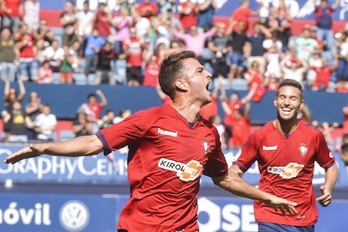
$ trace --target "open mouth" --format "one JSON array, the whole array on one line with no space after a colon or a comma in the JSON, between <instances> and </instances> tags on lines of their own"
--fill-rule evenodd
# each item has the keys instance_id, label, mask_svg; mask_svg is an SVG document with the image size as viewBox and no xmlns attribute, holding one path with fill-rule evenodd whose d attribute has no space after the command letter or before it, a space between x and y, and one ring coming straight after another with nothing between
<instances>
[{"instance_id":1,"label":"open mouth","mask_svg":"<svg viewBox=\"0 0 348 232\"><path fill-rule=\"evenodd\" d=\"M209 90L210 84L212 82L208 82L206 86L206 90L210 91Z\"/></svg>"}]
</instances>

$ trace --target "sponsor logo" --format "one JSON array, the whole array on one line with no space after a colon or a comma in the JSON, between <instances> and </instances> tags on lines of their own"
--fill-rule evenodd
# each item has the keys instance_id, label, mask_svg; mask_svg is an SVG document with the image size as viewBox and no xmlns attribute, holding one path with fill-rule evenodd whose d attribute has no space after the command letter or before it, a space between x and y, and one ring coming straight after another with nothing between
<instances>
[{"instance_id":1,"label":"sponsor logo","mask_svg":"<svg viewBox=\"0 0 348 232\"><path fill-rule=\"evenodd\" d=\"M306 154L308 150L308 149L306 145L307 144L300 144L299 150L302 156L306 155Z\"/></svg>"},{"instance_id":2,"label":"sponsor logo","mask_svg":"<svg viewBox=\"0 0 348 232\"><path fill-rule=\"evenodd\" d=\"M178 136L178 132L173 132L164 130L160 128L158 128L158 134L165 135L169 136L176 137Z\"/></svg>"},{"instance_id":3,"label":"sponsor logo","mask_svg":"<svg viewBox=\"0 0 348 232\"><path fill-rule=\"evenodd\" d=\"M158 167L162 168L167 170L176 172L179 179L187 182L188 181L192 181L199 177L202 172L203 168L203 167L198 161L192 160L189 163L185 164L163 158L162 157L158 163Z\"/></svg>"},{"instance_id":4,"label":"sponsor logo","mask_svg":"<svg viewBox=\"0 0 348 232\"><path fill-rule=\"evenodd\" d=\"M282 178L287 179L295 178L303 168L304 166L305 165L294 163L289 163L288 165L284 167L270 166L266 170L270 173L277 174L282 177Z\"/></svg>"},{"instance_id":5,"label":"sponsor logo","mask_svg":"<svg viewBox=\"0 0 348 232\"><path fill-rule=\"evenodd\" d=\"M82 202L78 201L71 201L67 202L61 207L59 215L59 219L62 226L62 227L68 231L72 232L76 232L81 231L88 225L90 216L88 208Z\"/></svg>"},{"instance_id":6,"label":"sponsor logo","mask_svg":"<svg viewBox=\"0 0 348 232\"><path fill-rule=\"evenodd\" d=\"M275 146L263 146L263 150L277 150L277 145L273 145Z\"/></svg>"}]
</instances>

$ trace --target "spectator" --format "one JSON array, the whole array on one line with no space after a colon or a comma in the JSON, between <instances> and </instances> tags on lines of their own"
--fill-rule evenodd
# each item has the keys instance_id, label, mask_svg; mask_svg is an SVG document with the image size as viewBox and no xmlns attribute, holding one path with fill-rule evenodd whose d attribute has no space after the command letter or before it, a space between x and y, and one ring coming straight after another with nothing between
<instances>
[{"instance_id":1,"label":"spectator","mask_svg":"<svg viewBox=\"0 0 348 232\"><path fill-rule=\"evenodd\" d=\"M41 98L39 96L37 92L30 92L29 98L29 102L25 107L25 113L28 118L29 123L27 125L27 136L29 141L36 140L37 140L37 136L38 134L34 129L34 122L37 116L41 113L40 110L42 106L41 102Z\"/></svg>"},{"instance_id":2,"label":"spectator","mask_svg":"<svg viewBox=\"0 0 348 232\"><path fill-rule=\"evenodd\" d=\"M59 68L60 80L60 84L72 84L73 82L73 57L67 52L66 52L64 57L61 62Z\"/></svg>"},{"instance_id":3,"label":"spectator","mask_svg":"<svg viewBox=\"0 0 348 232\"><path fill-rule=\"evenodd\" d=\"M45 60L42 64L38 71L38 77L35 81L36 83L41 84L48 84L53 83L53 72L51 68L48 60Z\"/></svg>"},{"instance_id":4,"label":"spectator","mask_svg":"<svg viewBox=\"0 0 348 232\"><path fill-rule=\"evenodd\" d=\"M34 31L33 34L35 38L36 42L37 41L41 39L44 40L43 48L47 48L55 38L54 37L54 33L50 29L48 26L47 20L43 19L41 19L39 23L39 27L38 27L37 31ZM52 36L53 33L53 38Z\"/></svg>"},{"instance_id":5,"label":"spectator","mask_svg":"<svg viewBox=\"0 0 348 232\"><path fill-rule=\"evenodd\" d=\"M19 52L15 44L15 41L13 37L9 28L3 28L1 32L0 45L0 61L1 79L7 78L5 79L7 79L11 82L15 81L15 78L16 66L18 66L18 54Z\"/></svg>"},{"instance_id":6,"label":"spectator","mask_svg":"<svg viewBox=\"0 0 348 232\"><path fill-rule=\"evenodd\" d=\"M186 32L190 30L192 26L196 26L197 25L197 21L198 13L199 9L198 6L194 0L188 0L184 2L180 2L177 8L180 22L181 22L182 27Z\"/></svg>"},{"instance_id":7,"label":"spectator","mask_svg":"<svg viewBox=\"0 0 348 232\"><path fill-rule=\"evenodd\" d=\"M149 0L144 0L138 4L137 9L138 13L143 17L150 19L152 16L157 15L158 11L158 8L156 3L152 2Z\"/></svg>"},{"instance_id":8,"label":"spectator","mask_svg":"<svg viewBox=\"0 0 348 232\"><path fill-rule=\"evenodd\" d=\"M64 30L64 32L62 36L62 43L63 47L69 47L77 38L75 34L75 30L76 30L78 25L77 22L77 17L72 2L66 0L65 5L65 10L61 13L60 17L60 21L62 26Z\"/></svg>"},{"instance_id":9,"label":"spectator","mask_svg":"<svg viewBox=\"0 0 348 232\"><path fill-rule=\"evenodd\" d=\"M226 142L230 141L233 135L233 126L235 118L236 111L242 109L246 103L250 101L250 95L246 95L245 97L241 98L240 98L238 93L236 92L232 92L228 101L227 99L225 90L222 87L221 92L220 99L222 108L224 113L224 123L226 130L225 134L226 136Z\"/></svg>"},{"instance_id":10,"label":"spectator","mask_svg":"<svg viewBox=\"0 0 348 232\"><path fill-rule=\"evenodd\" d=\"M202 33L198 32L198 28L195 25L190 27L190 29L189 33L180 33L182 32L174 31L174 33L175 37L183 41L186 45L187 50L190 50L194 52L199 60L203 65L204 61L202 56L205 48L205 44L209 38L213 36L216 32L216 28L215 27L206 32L202 32Z\"/></svg>"},{"instance_id":11,"label":"spectator","mask_svg":"<svg viewBox=\"0 0 348 232\"><path fill-rule=\"evenodd\" d=\"M81 43L79 41L75 41L71 47L69 47L68 52L72 60L72 64L73 72L76 73L83 73L83 51L81 47Z\"/></svg>"},{"instance_id":12,"label":"spectator","mask_svg":"<svg viewBox=\"0 0 348 232\"><path fill-rule=\"evenodd\" d=\"M315 18L317 29L318 27L317 33L317 37L322 41L326 41L326 50L330 51L333 47L334 43L334 39L332 27L333 20L332 18L332 14L339 6L339 0L335 0L335 1L331 6L328 4L328 0L320 0L320 4L319 5L315 4L319 1L313 0L315 7Z\"/></svg>"},{"instance_id":13,"label":"spectator","mask_svg":"<svg viewBox=\"0 0 348 232\"><path fill-rule=\"evenodd\" d=\"M3 121L5 124L5 131L6 135L5 140L6 142L21 143L25 143L29 140L28 139L26 132L26 117L22 109L22 104L18 101L14 101L12 107L12 109L8 111L4 111L2 115Z\"/></svg>"},{"instance_id":14,"label":"spectator","mask_svg":"<svg viewBox=\"0 0 348 232\"><path fill-rule=\"evenodd\" d=\"M136 31L136 36L147 42L149 41L149 35L151 28L151 24L150 20L145 17L142 17L139 13L135 11L136 12L132 12L133 21L133 25ZM130 33L130 38L131 36L131 31Z\"/></svg>"},{"instance_id":15,"label":"spectator","mask_svg":"<svg viewBox=\"0 0 348 232\"><path fill-rule=\"evenodd\" d=\"M348 171L348 143L344 143L346 144L342 144L341 149L340 157L341 159L344 163Z\"/></svg>"},{"instance_id":16,"label":"spectator","mask_svg":"<svg viewBox=\"0 0 348 232\"><path fill-rule=\"evenodd\" d=\"M293 19L291 15L290 9L286 6L285 1L286 0L280 0L279 3L277 14L279 22L279 28L280 36L279 36L282 43L283 48L283 52L287 51L288 50L288 46L289 40L292 35L291 28L291 26Z\"/></svg>"},{"instance_id":17,"label":"spectator","mask_svg":"<svg viewBox=\"0 0 348 232\"><path fill-rule=\"evenodd\" d=\"M104 45L100 50L98 54L98 60L96 72L95 74L94 85L98 85L101 83L106 83L110 85L115 85L116 81L115 80L114 74L111 69L111 62L116 58L116 54L114 49L113 48L111 43L107 41Z\"/></svg>"},{"instance_id":18,"label":"spectator","mask_svg":"<svg viewBox=\"0 0 348 232\"><path fill-rule=\"evenodd\" d=\"M121 54L125 51L123 51L122 42L129 38L130 34L129 30L133 23L133 18L129 15L127 7L121 7L119 11L119 15L117 15L113 18L112 22L112 26L114 30L114 47L117 54Z\"/></svg>"},{"instance_id":19,"label":"spectator","mask_svg":"<svg viewBox=\"0 0 348 232\"><path fill-rule=\"evenodd\" d=\"M277 79L281 79L282 78L281 61L282 60L284 55L283 54L276 44L273 44L264 54L264 58L266 62L265 74L266 78L271 77L269 76L274 75Z\"/></svg>"},{"instance_id":20,"label":"spectator","mask_svg":"<svg viewBox=\"0 0 348 232\"><path fill-rule=\"evenodd\" d=\"M305 74L307 71L308 67L307 62L304 61L295 57L289 55L285 57L284 57L282 61L281 62L281 66L283 73L284 80L285 79L292 79L297 81L303 85L304 83Z\"/></svg>"},{"instance_id":21,"label":"spectator","mask_svg":"<svg viewBox=\"0 0 348 232\"><path fill-rule=\"evenodd\" d=\"M136 33L136 29L133 27L131 28L130 29L130 38L124 41L123 46L124 52L125 50L127 64L126 71L127 82L128 86L138 86L143 84L142 63L143 65L143 54L145 46L145 44L144 40L140 37L138 37Z\"/></svg>"},{"instance_id":22,"label":"spectator","mask_svg":"<svg viewBox=\"0 0 348 232\"><path fill-rule=\"evenodd\" d=\"M244 69L245 61L244 51L244 47L246 44L248 39L247 37L245 28L246 26L244 21L231 21L230 27L227 31L228 35L230 35L232 39L232 51L229 52L228 57L228 61L230 65L230 68L229 79L232 80L236 78L242 79L242 73ZM235 29L234 25L236 24L238 25Z\"/></svg>"},{"instance_id":23,"label":"spectator","mask_svg":"<svg viewBox=\"0 0 348 232\"><path fill-rule=\"evenodd\" d=\"M4 5L2 9L2 26L10 28L12 32L14 32L18 31L20 27L21 19L23 16L23 1L21 0L4 0Z\"/></svg>"},{"instance_id":24,"label":"spectator","mask_svg":"<svg viewBox=\"0 0 348 232\"><path fill-rule=\"evenodd\" d=\"M88 35L92 33L94 17L94 13L89 9L89 1L84 1L83 4L83 9L79 10L76 14L77 28L77 35L82 39L86 38Z\"/></svg>"},{"instance_id":25,"label":"spectator","mask_svg":"<svg viewBox=\"0 0 348 232\"><path fill-rule=\"evenodd\" d=\"M105 114L102 118L97 121L99 129L101 129L109 127L114 124L113 121L115 117L115 114L112 109L111 111L110 109L108 110L107 110Z\"/></svg>"},{"instance_id":26,"label":"spectator","mask_svg":"<svg viewBox=\"0 0 348 232\"><path fill-rule=\"evenodd\" d=\"M105 96L102 91L98 89L95 93L90 93L87 98L87 102L82 104L78 109L77 112L82 112L86 114L87 116L87 121L91 123L92 123L92 127L93 131L94 132L98 130L98 126L97 123L101 116L101 112L103 108L107 105L107 100ZM100 100L100 101L97 100L97 96L99 96Z\"/></svg>"},{"instance_id":27,"label":"spectator","mask_svg":"<svg viewBox=\"0 0 348 232\"><path fill-rule=\"evenodd\" d=\"M19 77L24 80L32 81L37 79L38 75L38 62L36 59L34 39L33 35L28 32L28 25L22 22L21 26L19 36L17 43L17 48L19 51Z\"/></svg>"},{"instance_id":28,"label":"spectator","mask_svg":"<svg viewBox=\"0 0 348 232\"><path fill-rule=\"evenodd\" d=\"M119 116L116 116L113 120L113 124L114 124L118 123L122 121L131 115L132 115L132 111L128 108L123 108L125 109L121 109L118 115Z\"/></svg>"},{"instance_id":29,"label":"spectator","mask_svg":"<svg viewBox=\"0 0 348 232\"><path fill-rule=\"evenodd\" d=\"M100 36L98 31L97 29L93 29L92 34L87 36L86 41L86 46L84 51L85 61L85 68L84 72L86 76L87 81L89 76L90 73L94 73L96 71L96 67L98 63L98 53L104 44L106 40L101 36Z\"/></svg>"},{"instance_id":30,"label":"spectator","mask_svg":"<svg viewBox=\"0 0 348 232\"><path fill-rule=\"evenodd\" d=\"M37 136L38 140L49 141L53 141L54 139L54 135L55 129L57 122L56 116L55 115L51 113L51 108L49 104L45 104L41 106L41 112L36 118L34 122L35 128L34 126L34 130L39 134Z\"/></svg>"},{"instance_id":31,"label":"spectator","mask_svg":"<svg viewBox=\"0 0 348 232\"><path fill-rule=\"evenodd\" d=\"M251 67L246 71L244 76L247 81L249 91L253 93L251 96L251 100L255 102L260 102L265 94L266 93L266 89L264 86L264 78L263 73L259 70L260 64L256 60L251 63Z\"/></svg>"},{"instance_id":32,"label":"spectator","mask_svg":"<svg viewBox=\"0 0 348 232\"><path fill-rule=\"evenodd\" d=\"M320 67L315 67L313 68L316 73L316 77L312 88L313 91L326 91L330 90L330 81L333 74L337 66L337 62L335 62L333 66L329 66L326 58L322 58L322 66Z\"/></svg>"},{"instance_id":33,"label":"spectator","mask_svg":"<svg viewBox=\"0 0 348 232\"><path fill-rule=\"evenodd\" d=\"M267 50L262 46L259 44L263 44L266 39L270 39L272 36L271 32L264 26L262 25L260 21L258 21L254 23L253 27L254 29L252 34L248 36L248 42L246 45L247 50L246 54L247 60L247 66L249 67L254 60L258 61L260 65L260 71L264 72L266 63L265 61L264 54Z\"/></svg>"},{"instance_id":34,"label":"spectator","mask_svg":"<svg viewBox=\"0 0 348 232\"><path fill-rule=\"evenodd\" d=\"M38 30L40 21L40 2L36 0L25 0L24 3L23 7L24 11L23 22L29 25L29 30L32 32L34 32Z\"/></svg>"},{"instance_id":35,"label":"spectator","mask_svg":"<svg viewBox=\"0 0 348 232\"><path fill-rule=\"evenodd\" d=\"M158 8L159 8L159 12L160 12L166 16L167 18L168 16L168 12L173 10L174 6L175 6L176 0L157 0Z\"/></svg>"},{"instance_id":36,"label":"spectator","mask_svg":"<svg viewBox=\"0 0 348 232\"><path fill-rule=\"evenodd\" d=\"M110 11L106 8L106 4L103 2L99 2L97 11L95 12L94 23L94 27L98 32L99 35L105 39L111 34L111 27L110 22L112 22L112 15Z\"/></svg>"},{"instance_id":37,"label":"spectator","mask_svg":"<svg viewBox=\"0 0 348 232\"><path fill-rule=\"evenodd\" d=\"M262 2L260 1L258 1L260 5L260 7L255 11L249 8L249 0L241 0L240 6L236 9L233 12L230 19L230 25L235 28L231 28L230 30L235 29L233 30L238 30L238 26L239 27L237 24L233 24L233 20L235 22L242 22L244 26L243 30L244 30L245 33L248 29L249 24L249 20L250 16L255 16L259 15L260 10L262 6Z\"/></svg>"},{"instance_id":38,"label":"spectator","mask_svg":"<svg viewBox=\"0 0 348 232\"><path fill-rule=\"evenodd\" d=\"M232 40L230 36L225 35L226 25L223 23L217 23L216 28L216 34L209 38L207 46L212 56L210 63L213 70L213 74L212 78L216 78L221 75L223 78L227 78L229 71L229 67L227 63L227 57L228 53L232 50Z\"/></svg>"},{"instance_id":39,"label":"spectator","mask_svg":"<svg viewBox=\"0 0 348 232\"><path fill-rule=\"evenodd\" d=\"M221 145L221 149L227 149L228 147L228 146L225 140L226 139L225 132L225 128L224 124L223 124L220 116L219 115L215 115L210 117L209 121L211 121L216 128L219 134L220 138Z\"/></svg>"},{"instance_id":40,"label":"spectator","mask_svg":"<svg viewBox=\"0 0 348 232\"><path fill-rule=\"evenodd\" d=\"M307 62L315 49L318 45L318 42L314 39L310 37L310 27L309 25L305 25L302 30L301 34L297 37L293 37L290 39L289 46L293 47L297 49L297 54L298 58L302 60Z\"/></svg>"},{"instance_id":41,"label":"spectator","mask_svg":"<svg viewBox=\"0 0 348 232\"><path fill-rule=\"evenodd\" d=\"M1 113L1 114L3 121L6 114L8 117L11 111L12 113L13 105L16 101L17 102L21 103L25 96L26 90L24 85L22 79L18 80L19 89L19 93L18 94L15 88L11 88L10 83L10 81L6 79L1 79L5 82L4 91L4 105L5 109ZM4 124L5 140L8 141L10 134L10 126L11 128L10 121L10 117L7 124L5 121Z\"/></svg>"},{"instance_id":42,"label":"spectator","mask_svg":"<svg viewBox=\"0 0 348 232\"><path fill-rule=\"evenodd\" d=\"M251 106L250 102L247 102L244 107L235 111L233 117L234 118L232 122L232 130L233 132L231 137L229 141L228 142L228 146L233 149L237 149L239 150L247 140L250 134L251 130L251 125L249 117L250 107Z\"/></svg>"},{"instance_id":43,"label":"spectator","mask_svg":"<svg viewBox=\"0 0 348 232\"><path fill-rule=\"evenodd\" d=\"M336 34L337 41L336 45L337 53L338 64L337 71L337 79L338 81L341 80L345 82L347 82L348 80L348 43L347 36L345 33L341 32Z\"/></svg>"},{"instance_id":44,"label":"spectator","mask_svg":"<svg viewBox=\"0 0 348 232\"><path fill-rule=\"evenodd\" d=\"M197 25L201 30L205 32L210 30L213 26L215 11L218 7L217 2L216 0L204 0L199 3L198 4L199 9L197 17Z\"/></svg>"},{"instance_id":45,"label":"spectator","mask_svg":"<svg viewBox=\"0 0 348 232\"><path fill-rule=\"evenodd\" d=\"M59 45L58 40L53 40L50 46L49 46L44 50L44 54L45 60L48 60L51 68L53 72L59 72L59 67L60 69L61 64L65 57L65 50L61 47Z\"/></svg>"},{"instance_id":46,"label":"spectator","mask_svg":"<svg viewBox=\"0 0 348 232\"><path fill-rule=\"evenodd\" d=\"M145 59L146 61L144 73L144 77L143 86L156 87L158 83L158 76L160 68L160 64L158 62L158 58L154 55L149 54L147 58Z\"/></svg>"},{"instance_id":47,"label":"spectator","mask_svg":"<svg viewBox=\"0 0 348 232\"><path fill-rule=\"evenodd\" d=\"M92 123L88 122L87 115L85 112L78 112L75 119L74 118L72 130L74 132L75 136L76 137L85 135L89 135L93 134L93 128Z\"/></svg>"}]
</instances>

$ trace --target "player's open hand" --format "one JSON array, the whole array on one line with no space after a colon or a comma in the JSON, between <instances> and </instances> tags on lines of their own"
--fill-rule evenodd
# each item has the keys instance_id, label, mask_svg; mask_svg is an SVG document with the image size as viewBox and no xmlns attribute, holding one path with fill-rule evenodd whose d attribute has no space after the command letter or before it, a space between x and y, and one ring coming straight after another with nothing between
<instances>
[{"instance_id":1,"label":"player's open hand","mask_svg":"<svg viewBox=\"0 0 348 232\"><path fill-rule=\"evenodd\" d=\"M13 164L23 159L25 159L38 156L42 154L33 146L35 145L30 144L29 146L22 149L18 151L7 157L4 161L5 163L9 164L9 163Z\"/></svg>"},{"instance_id":2,"label":"player's open hand","mask_svg":"<svg viewBox=\"0 0 348 232\"><path fill-rule=\"evenodd\" d=\"M296 205L297 207L297 203L289 201L285 199L274 196L273 196L270 201L271 202L267 202L268 205L275 209L275 210L277 213L279 209L282 213L284 215L288 213L292 215L298 213L295 207Z\"/></svg>"},{"instance_id":3,"label":"player's open hand","mask_svg":"<svg viewBox=\"0 0 348 232\"><path fill-rule=\"evenodd\" d=\"M330 204L332 199L331 190L325 186L321 186L320 189L322 193L322 196L321 196L316 199L321 205L325 207L329 205Z\"/></svg>"}]
</instances>

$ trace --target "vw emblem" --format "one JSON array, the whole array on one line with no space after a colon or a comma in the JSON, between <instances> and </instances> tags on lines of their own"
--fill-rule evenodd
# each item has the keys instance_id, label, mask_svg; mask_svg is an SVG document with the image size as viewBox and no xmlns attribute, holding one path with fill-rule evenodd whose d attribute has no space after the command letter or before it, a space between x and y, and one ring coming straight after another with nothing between
<instances>
[{"instance_id":1,"label":"vw emblem","mask_svg":"<svg viewBox=\"0 0 348 232\"><path fill-rule=\"evenodd\" d=\"M73 201L66 202L61 208L60 210L59 217L60 222L63 228L70 232L77 232L81 231L88 225L90 216L89 211L85 204L79 201L77 201L73 200Z\"/></svg>"}]
</instances>

